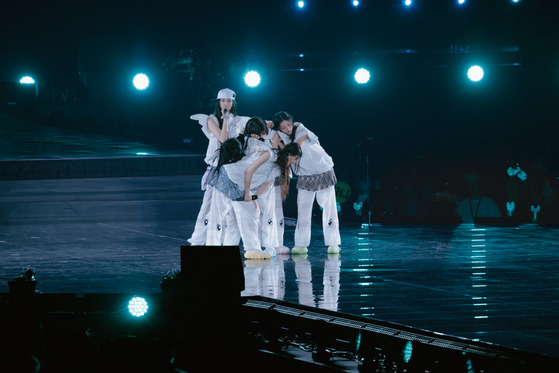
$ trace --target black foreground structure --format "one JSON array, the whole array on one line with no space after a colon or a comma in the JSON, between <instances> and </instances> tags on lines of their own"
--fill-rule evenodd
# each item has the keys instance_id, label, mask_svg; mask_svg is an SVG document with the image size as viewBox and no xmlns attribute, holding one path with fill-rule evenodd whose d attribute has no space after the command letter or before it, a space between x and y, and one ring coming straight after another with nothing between
<instances>
[{"instance_id":1,"label":"black foreground structure","mask_svg":"<svg viewBox=\"0 0 559 373\"><path fill-rule=\"evenodd\" d=\"M559 359L492 344L455 337L373 319L352 316L257 296L243 298L244 280L239 247L221 247L224 253L216 263L220 270L204 276L204 268L183 259L181 271L165 278L161 285L163 291L145 297L150 311L143 317L133 317L128 314L127 303L135 294L39 294L27 280L13 285L9 294L0 294L0 315L2 322L2 366L22 372L33 371L37 358L41 356L40 372L102 372L113 371L202 372L241 369L245 371L285 371L290 370L315 372L346 371L373 372L553 372L559 365ZM181 258L186 258L199 247L181 246ZM207 297L207 288L214 288L214 296Z\"/></svg>"}]
</instances>

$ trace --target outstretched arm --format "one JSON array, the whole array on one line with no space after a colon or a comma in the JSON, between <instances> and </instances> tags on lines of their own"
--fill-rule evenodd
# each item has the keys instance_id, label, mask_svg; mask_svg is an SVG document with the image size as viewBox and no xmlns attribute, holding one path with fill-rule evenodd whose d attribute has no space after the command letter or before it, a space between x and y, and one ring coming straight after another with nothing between
<instances>
[{"instance_id":1,"label":"outstretched arm","mask_svg":"<svg viewBox=\"0 0 559 373\"><path fill-rule=\"evenodd\" d=\"M270 158L270 153L267 151L265 151L249 166L245 172L245 191L244 202L248 202L252 200L250 191L250 187L253 175L256 170Z\"/></svg>"}]
</instances>

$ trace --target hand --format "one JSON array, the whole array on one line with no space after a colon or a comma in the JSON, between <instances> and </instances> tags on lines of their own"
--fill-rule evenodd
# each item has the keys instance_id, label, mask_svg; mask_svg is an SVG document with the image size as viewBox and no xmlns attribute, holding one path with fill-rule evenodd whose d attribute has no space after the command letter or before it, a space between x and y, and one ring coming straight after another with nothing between
<instances>
[{"instance_id":1,"label":"hand","mask_svg":"<svg viewBox=\"0 0 559 373\"><path fill-rule=\"evenodd\" d=\"M252 197L250 193L251 192L245 192L244 200L245 202L249 202L252 201Z\"/></svg>"},{"instance_id":2,"label":"hand","mask_svg":"<svg viewBox=\"0 0 559 373\"><path fill-rule=\"evenodd\" d=\"M258 200L252 200L253 203L255 207L255 209L259 209L257 208L259 207Z\"/></svg>"}]
</instances>

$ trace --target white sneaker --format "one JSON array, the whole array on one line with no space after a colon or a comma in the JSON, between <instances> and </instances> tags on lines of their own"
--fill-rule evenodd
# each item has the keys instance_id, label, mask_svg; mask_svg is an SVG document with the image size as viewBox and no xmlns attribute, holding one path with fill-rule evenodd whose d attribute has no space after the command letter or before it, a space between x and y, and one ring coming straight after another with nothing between
<instances>
[{"instance_id":1,"label":"white sneaker","mask_svg":"<svg viewBox=\"0 0 559 373\"><path fill-rule=\"evenodd\" d=\"M291 251L292 254L297 255L301 255L309 253L307 247L301 246L295 246Z\"/></svg>"},{"instance_id":2,"label":"white sneaker","mask_svg":"<svg viewBox=\"0 0 559 373\"><path fill-rule=\"evenodd\" d=\"M288 254L290 253L290 249L287 247L283 245L276 247L275 249L276 253L280 255Z\"/></svg>"},{"instance_id":3,"label":"white sneaker","mask_svg":"<svg viewBox=\"0 0 559 373\"><path fill-rule=\"evenodd\" d=\"M327 251L329 255L330 254L338 254L340 251L340 247L337 245L331 245L333 246L329 246Z\"/></svg>"},{"instance_id":4,"label":"white sneaker","mask_svg":"<svg viewBox=\"0 0 559 373\"><path fill-rule=\"evenodd\" d=\"M254 250L249 250L245 251L244 256L247 259L263 260L272 258L271 257L271 253L263 251L264 250L252 249Z\"/></svg>"},{"instance_id":5,"label":"white sneaker","mask_svg":"<svg viewBox=\"0 0 559 373\"><path fill-rule=\"evenodd\" d=\"M274 248L265 248L263 252L264 252L265 255L269 255L270 258L276 256L276 250L275 252Z\"/></svg>"}]
</instances>

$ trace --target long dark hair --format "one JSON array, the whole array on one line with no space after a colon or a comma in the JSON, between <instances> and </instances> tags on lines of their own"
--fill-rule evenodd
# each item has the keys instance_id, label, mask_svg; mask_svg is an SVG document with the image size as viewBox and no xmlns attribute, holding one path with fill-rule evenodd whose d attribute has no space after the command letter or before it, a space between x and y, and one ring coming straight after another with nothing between
<instances>
[{"instance_id":1,"label":"long dark hair","mask_svg":"<svg viewBox=\"0 0 559 373\"><path fill-rule=\"evenodd\" d=\"M218 100L215 106L213 114L218 120L218 124L220 131L222 128L223 124L222 113L220 104L220 100ZM231 114L236 115L237 111L237 102L233 99L233 104L230 111Z\"/></svg>"},{"instance_id":2,"label":"long dark hair","mask_svg":"<svg viewBox=\"0 0 559 373\"><path fill-rule=\"evenodd\" d=\"M254 134L260 137L263 133L267 133L267 126L264 120L260 117L255 116L249 119L246 124L243 134L238 136L237 138L241 143L243 147L243 151L246 149L248 141L246 140Z\"/></svg>"},{"instance_id":3,"label":"long dark hair","mask_svg":"<svg viewBox=\"0 0 559 373\"><path fill-rule=\"evenodd\" d=\"M274 116L272 120L274 124L273 129L277 131L280 131L280 125L282 121L290 121L293 125L293 118L290 114L285 111L278 111ZM297 126L293 126L292 132L289 136L289 137L292 143L295 139L295 137Z\"/></svg>"},{"instance_id":4,"label":"long dark hair","mask_svg":"<svg viewBox=\"0 0 559 373\"><path fill-rule=\"evenodd\" d=\"M301 148L297 142L291 142L282 149L277 150L277 158L276 163L280 169L280 182L282 199L285 200L289 189L290 179L289 175L290 169L288 162L288 156L302 156L302 152ZM298 162L297 162L293 173L297 173L298 169Z\"/></svg>"},{"instance_id":5,"label":"long dark hair","mask_svg":"<svg viewBox=\"0 0 559 373\"><path fill-rule=\"evenodd\" d=\"M239 140L235 138L230 138L225 141L221 146L219 150L219 158L218 163L216 167L216 171L218 174L221 167L226 164L234 163L242 159L244 155L243 147Z\"/></svg>"}]
</instances>

